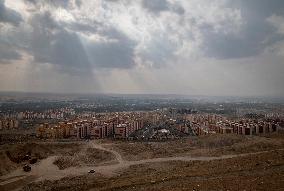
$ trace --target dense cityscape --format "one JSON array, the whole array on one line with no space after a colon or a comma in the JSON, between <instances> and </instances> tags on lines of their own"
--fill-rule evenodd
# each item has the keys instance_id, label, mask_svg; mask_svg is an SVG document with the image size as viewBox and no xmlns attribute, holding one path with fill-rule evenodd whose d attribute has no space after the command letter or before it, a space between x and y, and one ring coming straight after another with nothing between
<instances>
[{"instance_id":1,"label":"dense cityscape","mask_svg":"<svg viewBox=\"0 0 284 191\"><path fill-rule=\"evenodd\" d=\"M31 134L38 138L57 138L100 139L104 138L125 139L136 139L136 132L154 130L143 139L157 138L154 134L159 132L164 132L176 138L180 135L197 136L199 135L221 133L221 134L230 133L249 135L256 135L281 131L283 127L284 112L283 105L276 102L261 103L261 100L251 98L251 100L236 98L232 101L228 103L215 100L196 100L193 98L175 98L173 95L159 99L154 96L149 95L145 97L142 95L130 96L124 95L118 96L109 96L111 95L89 97L83 99L79 97L69 96L69 101L54 100L49 94L45 99L33 101L23 100L12 97L7 100L3 99L0 106L1 110L0 115L0 130L30 130ZM177 130L180 134L176 134Z\"/></svg>"}]
</instances>

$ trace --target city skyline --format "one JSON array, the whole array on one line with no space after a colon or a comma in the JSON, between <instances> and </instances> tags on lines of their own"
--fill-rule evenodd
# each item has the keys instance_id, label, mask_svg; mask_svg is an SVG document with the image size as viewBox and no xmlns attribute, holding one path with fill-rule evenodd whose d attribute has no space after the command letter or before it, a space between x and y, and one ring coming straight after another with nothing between
<instances>
[{"instance_id":1,"label":"city skyline","mask_svg":"<svg viewBox=\"0 0 284 191\"><path fill-rule=\"evenodd\" d=\"M108 93L131 94L167 94L190 95L229 96L284 96L284 62L284 2L280 0L267 1L263 0L243 0L236 2L232 0L197 1L175 0L143 0L135 1L123 0L87 1L79 0L47 1L21 0L9 1L0 0L0 91L67 93Z\"/></svg>"}]
</instances>

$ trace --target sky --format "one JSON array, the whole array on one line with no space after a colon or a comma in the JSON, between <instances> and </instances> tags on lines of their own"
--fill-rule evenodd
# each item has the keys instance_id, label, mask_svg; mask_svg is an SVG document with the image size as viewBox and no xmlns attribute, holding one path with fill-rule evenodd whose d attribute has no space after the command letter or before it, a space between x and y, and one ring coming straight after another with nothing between
<instances>
[{"instance_id":1,"label":"sky","mask_svg":"<svg viewBox=\"0 0 284 191\"><path fill-rule=\"evenodd\" d=\"M94 93L173 94L237 96L284 96L284 0L128 0L0 0L0 91L48 92L57 93Z\"/></svg>"}]
</instances>

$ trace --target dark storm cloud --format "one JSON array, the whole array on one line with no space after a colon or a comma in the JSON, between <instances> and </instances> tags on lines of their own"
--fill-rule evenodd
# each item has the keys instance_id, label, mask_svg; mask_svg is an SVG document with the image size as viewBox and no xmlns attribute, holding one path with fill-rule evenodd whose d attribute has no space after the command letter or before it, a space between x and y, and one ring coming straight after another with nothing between
<instances>
[{"instance_id":1,"label":"dark storm cloud","mask_svg":"<svg viewBox=\"0 0 284 191\"><path fill-rule=\"evenodd\" d=\"M96 22L92 22L92 25L88 25L80 23L64 23L63 25L69 29L80 33L95 34L99 35L101 37L107 39L105 40L90 41L88 40L84 41L85 47L90 63L97 67L104 68L130 68L135 65L134 60L134 49L137 44L123 33L113 27L108 27L103 25L103 23Z\"/></svg>"},{"instance_id":2,"label":"dark storm cloud","mask_svg":"<svg viewBox=\"0 0 284 191\"><path fill-rule=\"evenodd\" d=\"M192 0L103 0L99 1L77 0L10 0L4 1L0 0L0 83L0 89L7 89L14 88L18 90L55 91L77 91L88 92L95 88L102 87L102 91L132 92L136 91L178 93L214 94L283 94L283 38L284 0Z\"/></svg>"},{"instance_id":3,"label":"dark storm cloud","mask_svg":"<svg viewBox=\"0 0 284 191\"><path fill-rule=\"evenodd\" d=\"M89 65L89 61L88 60L82 44L78 36L74 33L67 31L63 28L55 21L54 21L49 12L45 12L44 14L36 14L33 18L31 22L31 26L33 27L33 37L31 43L31 51L35 62L44 63L49 63L57 65L60 69L68 71L74 70L76 71L88 69Z\"/></svg>"},{"instance_id":4,"label":"dark storm cloud","mask_svg":"<svg viewBox=\"0 0 284 191\"><path fill-rule=\"evenodd\" d=\"M44 0L44 2L54 6L57 7L59 6L65 8L69 6L69 4L70 0Z\"/></svg>"},{"instance_id":5,"label":"dark storm cloud","mask_svg":"<svg viewBox=\"0 0 284 191\"><path fill-rule=\"evenodd\" d=\"M21 56L15 48L16 47L12 46L10 42L8 41L6 36L1 34L0 35L0 63L8 63L14 60L17 60L21 58ZM8 24L6 23L11 24L15 26L18 26L23 20L20 14L17 12L5 6L4 1L0 0L0 28L1 31L1 27L5 27L3 26L1 26L1 23Z\"/></svg>"},{"instance_id":6,"label":"dark storm cloud","mask_svg":"<svg viewBox=\"0 0 284 191\"><path fill-rule=\"evenodd\" d=\"M1 22L5 23L9 23L15 25L19 25L22 20L22 19L21 15L17 12L9 8L5 7L4 2L4 0L0 0L0 24Z\"/></svg>"},{"instance_id":7,"label":"dark storm cloud","mask_svg":"<svg viewBox=\"0 0 284 191\"><path fill-rule=\"evenodd\" d=\"M147 48L138 55L141 56L141 57L143 61L148 61L152 62L153 66L158 68L160 67L164 67L165 63L170 61L170 60L174 58L174 53L177 48L175 43L174 43L167 38L167 35L163 34L165 35L157 35L147 47Z\"/></svg>"},{"instance_id":8,"label":"dark storm cloud","mask_svg":"<svg viewBox=\"0 0 284 191\"><path fill-rule=\"evenodd\" d=\"M134 41L130 40L127 36L117 30L113 28L109 29L105 29L105 30L100 32L99 34L103 35L109 39L109 40L106 41L96 42L87 43L87 49L90 60L92 60L95 65L99 67L106 68L130 68L134 66L134 49L136 45Z\"/></svg>"},{"instance_id":9,"label":"dark storm cloud","mask_svg":"<svg viewBox=\"0 0 284 191\"><path fill-rule=\"evenodd\" d=\"M82 4L81 0L75 0L76 5L77 5L79 8Z\"/></svg>"},{"instance_id":10,"label":"dark storm cloud","mask_svg":"<svg viewBox=\"0 0 284 191\"><path fill-rule=\"evenodd\" d=\"M180 15L183 15L185 12L184 8L178 4L174 4L172 5L171 6L171 11L172 11Z\"/></svg>"},{"instance_id":11,"label":"dark storm cloud","mask_svg":"<svg viewBox=\"0 0 284 191\"><path fill-rule=\"evenodd\" d=\"M16 39L15 42L8 42L4 40L5 36L0 35L0 64L4 64L11 63L16 60L21 60L22 58L21 51L23 48L21 44L14 44L16 43Z\"/></svg>"},{"instance_id":12,"label":"dark storm cloud","mask_svg":"<svg viewBox=\"0 0 284 191\"><path fill-rule=\"evenodd\" d=\"M238 8L242 11L242 13L246 18L250 19L262 19L270 16L273 14L280 15L284 15L284 1L282 0L241 0L237 1L233 0L229 0L231 1L228 1L228 6L230 6Z\"/></svg>"},{"instance_id":13,"label":"dark storm cloud","mask_svg":"<svg viewBox=\"0 0 284 191\"><path fill-rule=\"evenodd\" d=\"M158 12L169 10L169 2L168 4L167 0L143 0L142 2L142 6L146 9L154 13L160 13Z\"/></svg>"},{"instance_id":14,"label":"dark storm cloud","mask_svg":"<svg viewBox=\"0 0 284 191\"><path fill-rule=\"evenodd\" d=\"M45 4L51 5L55 7L60 7L67 8L69 5L70 0L25 0L25 2L29 3L34 5ZM80 0L76 0L75 2L77 6L79 5L80 7L81 3L80 5L81 1Z\"/></svg>"},{"instance_id":15,"label":"dark storm cloud","mask_svg":"<svg viewBox=\"0 0 284 191\"><path fill-rule=\"evenodd\" d=\"M269 1L265 0L244 0L242 1L230 1L228 5L241 11L242 18L244 22L240 29L239 34L225 34L221 32L217 32L213 30L213 26L207 25L201 27L201 31L204 37L203 49L207 55L211 57L215 57L221 59L226 59L247 57L254 56L261 53L265 48L281 40L284 40L284 35L277 33L277 29L272 26L268 21L267 23L267 18L275 14L278 15L284 15L284 0L273 0Z\"/></svg>"},{"instance_id":16,"label":"dark storm cloud","mask_svg":"<svg viewBox=\"0 0 284 191\"><path fill-rule=\"evenodd\" d=\"M61 24L68 29L72 30L73 31L79 32L92 34L93 33L97 33L98 31L98 29L102 23L96 22L92 22L92 25L88 24L84 24L75 22L67 23L62 22L59 24Z\"/></svg>"},{"instance_id":17,"label":"dark storm cloud","mask_svg":"<svg viewBox=\"0 0 284 191\"><path fill-rule=\"evenodd\" d=\"M185 10L178 4L174 4L170 3L166 0L143 0L142 2L142 6L149 11L155 14L157 14L163 11L171 11L181 15L184 14Z\"/></svg>"},{"instance_id":18,"label":"dark storm cloud","mask_svg":"<svg viewBox=\"0 0 284 191\"><path fill-rule=\"evenodd\" d=\"M275 29L268 23L265 21L249 23L243 27L238 35L232 34L216 33L212 28L207 26L202 28L203 37L204 37L203 49L206 54L211 57L215 57L221 59L226 59L247 57L254 56L261 53L265 48L281 40L284 40L284 36L277 33Z\"/></svg>"},{"instance_id":19,"label":"dark storm cloud","mask_svg":"<svg viewBox=\"0 0 284 191\"><path fill-rule=\"evenodd\" d=\"M8 44L6 44L2 42L0 44L0 64L3 63L8 63L13 60L17 60L21 58L21 55L13 48L15 47L12 47Z\"/></svg>"},{"instance_id":20,"label":"dark storm cloud","mask_svg":"<svg viewBox=\"0 0 284 191\"><path fill-rule=\"evenodd\" d=\"M82 71L90 69L91 67L110 68L129 68L135 66L133 61L135 44L125 35L114 28L110 29L107 28L103 30L98 31L96 26L85 25L76 23L69 24L63 23L57 23L51 16L50 12L46 12L43 14L39 14L35 15L31 22L33 28L32 41L31 40L32 53L35 62L42 63L49 63L54 64L58 67L68 72L72 70L77 71L82 70ZM76 33L67 31L65 27L75 30L77 32L84 32L97 33L108 40L103 41L94 41L84 40L84 46Z\"/></svg>"},{"instance_id":21,"label":"dark storm cloud","mask_svg":"<svg viewBox=\"0 0 284 191\"><path fill-rule=\"evenodd\" d=\"M36 0L24 0L25 3L37 5L36 4L40 1Z\"/></svg>"}]
</instances>

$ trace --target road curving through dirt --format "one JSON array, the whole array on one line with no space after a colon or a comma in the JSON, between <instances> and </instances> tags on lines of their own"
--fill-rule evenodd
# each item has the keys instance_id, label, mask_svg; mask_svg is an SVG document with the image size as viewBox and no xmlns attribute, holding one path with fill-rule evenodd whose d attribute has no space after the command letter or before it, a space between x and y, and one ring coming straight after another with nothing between
<instances>
[{"instance_id":1,"label":"road curving through dirt","mask_svg":"<svg viewBox=\"0 0 284 191\"><path fill-rule=\"evenodd\" d=\"M86 174L92 169L96 171L95 175L96 174L101 174L104 176L114 176L118 174L123 170L131 166L149 163L153 163L175 161L203 161L220 160L251 155L264 153L272 151L265 151L250 153L230 155L226 155L215 157L194 157L190 156L170 157L156 158L148 159L144 159L136 161L132 161L124 160L120 153L111 149L103 146L107 145L95 143L97 141L93 141L86 144L88 147L97 149L109 152L113 154L117 163L108 165L95 166L91 166L71 167L63 170L59 170L59 168L55 165L53 163L58 156L51 156L41 161L37 164L32 165L32 171L27 173L20 169L19 169L1 177L0 178L0 188L8 184L10 185L11 183L16 182L20 179L26 179L29 177L35 177L29 181L31 182L35 181L50 180L55 180L63 178L69 176L78 176ZM283 150L282 148L277 150Z\"/></svg>"}]
</instances>

